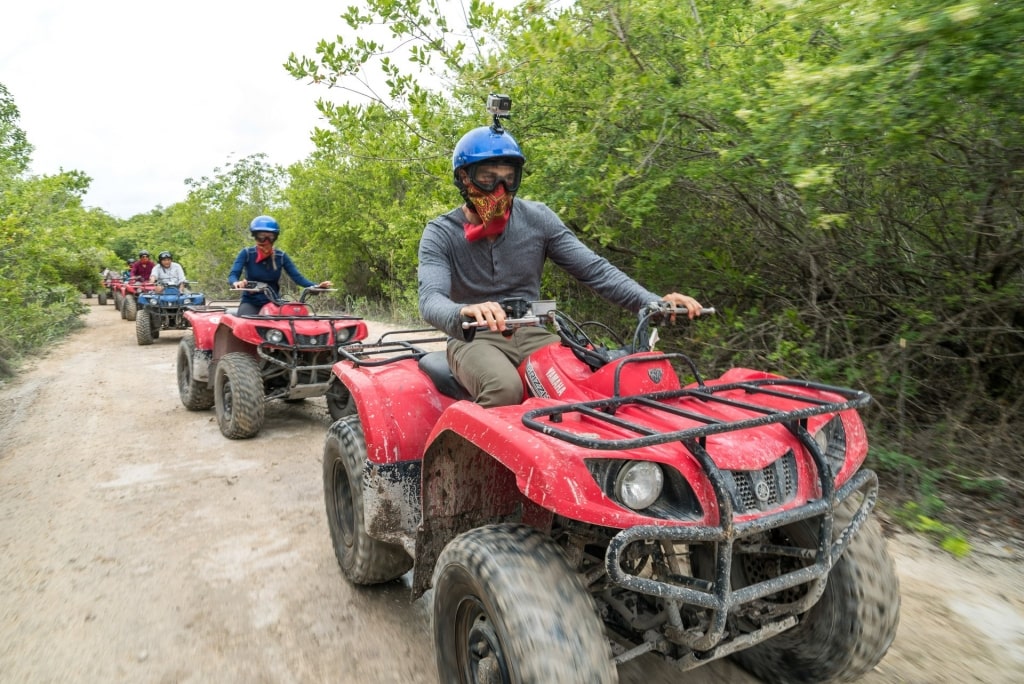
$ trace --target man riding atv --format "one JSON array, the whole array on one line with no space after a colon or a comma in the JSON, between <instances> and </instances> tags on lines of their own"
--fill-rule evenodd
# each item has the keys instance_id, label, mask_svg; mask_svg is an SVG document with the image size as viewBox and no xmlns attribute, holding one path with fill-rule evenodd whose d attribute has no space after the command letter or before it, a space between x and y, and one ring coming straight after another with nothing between
<instances>
[{"instance_id":1,"label":"man riding atv","mask_svg":"<svg viewBox=\"0 0 1024 684\"><path fill-rule=\"evenodd\" d=\"M172 253L168 251L163 251L158 256L158 262L151 272L148 282L156 284L155 291L159 293L163 292L166 286L172 286L176 287L185 285L187 281L184 271L180 264L173 261Z\"/></svg>"},{"instance_id":2,"label":"man riding atv","mask_svg":"<svg viewBox=\"0 0 1024 684\"><path fill-rule=\"evenodd\" d=\"M661 297L646 289L584 245L544 203L515 198L520 185L525 158L517 142L500 125L497 115L492 126L475 128L460 139L454 150L452 160L454 182L465 201L463 205L427 224L419 246L419 310L424 319L449 335L447 359L456 378L482 406L497 406L517 403L523 398L516 368L529 354L558 340L553 334L539 327L522 327L510 333L505 329L505 313L499 301L514 297L530 301L539 300L542 271L547 257L608 300L635 312L650 301L663 300L686 310L690 318L700 315L701 304L692 297L673 292ZM488 328L469 338L461 328L462 318L471 318Z\"/></svg>"},{"instance_id":3,"label":"man riding atv","mask_svg":"<svg viewBox=\"0 0 1024 684\"><path fill-rule=\"evenodd\" d=\"M468 204L429 223L420 245L420 306L424 317L449 335L446 352L431 352L395 332L375 343L341 346L331 379L335 398L347 400L325 438L322 465L328 528L342 575L357 586L387 583L408 574L412 599L432 589L430 614L440 683L616 684L619 664L656 655L682 672L728 656L767 683L852 681L875 668L894 639L899 619L899 583L878 524L869 517L878 495L878 477L864 465L869 445L858 410L871 402L868 393L738 367L706 382L689 356L654 350L656 326L693 318L703 311L693 298L675 293L659 299L582 246L546 206L514 199L524 155L499 127L495 127L473 131L460 141L453 156L454 179ZM537 301L545 255L609 300L639 311L629 344L602 325L599 341L550 301Z\"/></svg>"}]
</instances>

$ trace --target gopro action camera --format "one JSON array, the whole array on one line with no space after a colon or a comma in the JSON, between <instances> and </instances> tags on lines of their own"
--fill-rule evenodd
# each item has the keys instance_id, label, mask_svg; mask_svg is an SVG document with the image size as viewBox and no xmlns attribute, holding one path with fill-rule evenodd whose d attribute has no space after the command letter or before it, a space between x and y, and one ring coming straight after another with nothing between
<instances>
[{"instance_id":1,"label":"gopro action camera","mask_svg":"<svg viewBox=\"0 0 1024 684\"><path fill-rule=\"evenodd\" d=\"M487 110L497 118L509 118L512 104L511 97L506 95L496 94L490 94L487 99Z\"/></svg>"}]
</instances>

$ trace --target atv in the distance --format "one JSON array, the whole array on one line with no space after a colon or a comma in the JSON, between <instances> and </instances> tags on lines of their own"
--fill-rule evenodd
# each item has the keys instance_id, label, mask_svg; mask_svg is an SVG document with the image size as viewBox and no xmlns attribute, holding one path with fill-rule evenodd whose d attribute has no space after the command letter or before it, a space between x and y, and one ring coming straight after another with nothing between
<instances>
[{"instance_id":1,"label":"atv in the distance","mask_svg":"<svg viewBox=\"0 0 1024 684\"><path fill-rule=\"evenodd\" d=\"M123 276L120 279L111 279L111 290L115 309L119 312L122 312L123 303L128 282L130 278Z\"/></svg>"},{"instance_id":2,"label":"atv in the distance","mask_svg":"<svg viewBox=\"0 0 1024 684\"><path fill-rule=\"evenodd\" d=\"M412 598L433 588L432 624L440 682L602 683L618 681L617 665L651 652L684 671L727 655L766 682L850 681L871 670L883 657L897 632L900 598L894 564L871 512L877 497L877 476L863 466L868 444L857 410L870 402L868 393L739 368L707 381L685 354L653 352L654 323L670 323L675 313L654 302L643 310L630 342L601 345L551 303L508 302L509 326L551 324L562 340L537 351L521 365L525 400L519 405L486 409L470 401L451 374L443 351L429 352L416 344L385 340L346 348L334 372L357 411L334 422L326 438L322 463L327 514L335 554L345 577L357 585L389 582L411 570ZM676 364L695 380L682 385Z\"/></svg>"},{"instance_id":3,"label":"atv in the distance","mask_svg":"<svg viewBox=\"0 0 1024 684\"><path fill-rule=\"evenodd\" d=\"M117 308L117 287L122 283L122 275L119 273L108 273L103 279L101 288L97 294L97 298L98 304L102 306L107 304L108 298L112 299L115 304L115 308Z\"/></svg>"},{"instance_id":4,"label":"atv in the distance","mask_svg":"<svg viewBox=\"0 0 1024 684\"><path fill-rule=\"evenodd\" d=\"M136 333L137 341L140 346L153 344L163 330L184 330L190 327L189 321L184 315L187 307L205 305L206 299L202 293L194 293L188 290L187 286L194 283L158 280L153 290L139 293L136 302Z\"/></svg>"},{"instance_id":5,"label":"atv in the distance","mask_svg":"<svg viewBox=\"0 0 1024 684\"><path fill-rule=\"evenodd\" d=\"M188 410L203 410L215 407L219 427L224 436L231 439L251 438L261 430L265 416L265 403L272 400L297 401L326 394L334 365L340 358L339 350L342 346L366 338L368 329L361 317L341 314L316 314L306 302L307 296L332 290L313 287L304 289L298 302L282 300L268 284L249 281L247 291L264 292L271 300L255 316L239 316L235 308L213 307L191 307L183 314L193 328L180 340L177 358L177 378L181 401Z\"/></svg>"},{"instance_id":6,"label":"atv in the distance","mask_svg":"<svg viewBox=\"0 0 1024 684\"><path fill-rule=\"evenodd\" d=\"M152 291L156 288L155 284L144 281L136 277L128 280L123 283L120 289L121 295L121 302L120 311L122 319L133 322L135 321L138 309L138 297L143 294Z\"/></svg>"}]
</instances>

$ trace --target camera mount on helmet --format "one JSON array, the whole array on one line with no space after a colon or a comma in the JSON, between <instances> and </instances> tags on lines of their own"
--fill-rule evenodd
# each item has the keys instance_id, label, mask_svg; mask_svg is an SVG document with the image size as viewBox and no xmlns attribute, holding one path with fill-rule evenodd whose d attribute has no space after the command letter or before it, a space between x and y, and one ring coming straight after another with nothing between
<instances>
[{"instance_id":1,"label":"camera mount on helmet","mask_svg":"<svg viewBox=\"0 0 1024 684\"><path fill-rule=\"evenodd\" d=\"M487 99L487 109L493 116L493 122L491 130L499 134L505 132L500 120L510 118L510 112L512 104L511 97L507 95L497 94L491 93Z\"/></svg>"}]
</instances>

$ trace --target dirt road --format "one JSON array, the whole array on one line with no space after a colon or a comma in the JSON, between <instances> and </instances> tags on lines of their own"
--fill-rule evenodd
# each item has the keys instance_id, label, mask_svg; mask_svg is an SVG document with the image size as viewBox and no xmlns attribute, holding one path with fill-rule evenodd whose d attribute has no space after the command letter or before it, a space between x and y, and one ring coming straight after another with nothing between
<instances>
[{"instance_id":1,"label":"dirt road","mask_svg":"<svg viewBox=\"0 0 1024 684\"><path fill-rule=\"evenodd\" d=\"M333 556L323 509L320 450L329 419L322 399L268 406L266 426L256 439L231 442L220 435L213 412L186 412L177 396L174 356L181 333L165 333L150 347L137 346L133 324L122 321L112 305L100 307L93 298L87 326L0 390L0 682L264 683L373 683L436 684L428 616L429 596L410 604L405 585L358 591L344 582ZM982 682L996 684L1024 681L1024 571L1020 556L1006 547L986 544L967 561L956 561L913 537L890 539L902 580L903 610L898 638L885 661L863 682ZM755 681L726 662L681 675L654 661L636 662L621 669L623 683L749 683Z\"/></svg>"}]
</instances>

